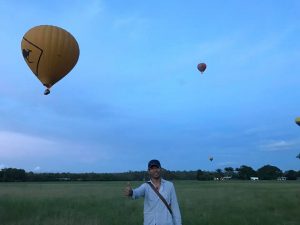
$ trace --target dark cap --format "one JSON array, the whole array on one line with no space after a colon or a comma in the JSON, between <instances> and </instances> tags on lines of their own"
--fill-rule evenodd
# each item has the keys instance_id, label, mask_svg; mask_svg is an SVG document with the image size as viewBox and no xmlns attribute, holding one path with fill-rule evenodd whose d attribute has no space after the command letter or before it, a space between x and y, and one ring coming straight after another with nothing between
<instances>
[{"instance_id":1,"label":"dark cap","mask_svg":"<svg viewBox=\"0 0 300 225\"><path fill-rule=\"evenodd\" d=\"M159 160L153 159L151 160L150 160L148 164L148 168L151 168L153 166L157 166L155 167L161 168L161 164L160 164Z\"/></svg>"}]
</instances>

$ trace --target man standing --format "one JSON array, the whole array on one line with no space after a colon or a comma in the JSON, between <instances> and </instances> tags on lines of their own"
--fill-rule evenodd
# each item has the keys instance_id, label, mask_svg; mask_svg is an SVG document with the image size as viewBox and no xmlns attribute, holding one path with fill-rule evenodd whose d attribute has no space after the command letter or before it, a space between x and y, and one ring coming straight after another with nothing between
<instances>
[{"instance_id":1,"label":"man standing","mask_svg":"<svg viewBox=\"0 0 300 225\"><path fill-rule=\"evenodd\" d=\"M144 225L182 225L181 220L181 216L174 186L172 182L165 180L161 178L161 165L159 161L155 159L149 161L148 166L148 172L151 180L134 189L128 184L124 191L125 196L133 197L131 199L137 199L144 196Z\"/></svg>"}]
</instances>

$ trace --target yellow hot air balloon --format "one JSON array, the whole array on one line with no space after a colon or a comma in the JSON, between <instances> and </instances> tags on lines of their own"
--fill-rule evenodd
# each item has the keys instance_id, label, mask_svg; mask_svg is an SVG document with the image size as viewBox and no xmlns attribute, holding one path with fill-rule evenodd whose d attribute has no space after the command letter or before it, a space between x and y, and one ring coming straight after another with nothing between
<instances>
[{"instance_id":1,"label":"yellow hot air balloon","mask_svg":"<svg viewBox=\"0 0 300 225\"><path fill-rule=\"evenodd\" d=\"M44 94L46 95L50 93L50 88L57 82L69 73L77 63L79 56L79 46L76 40L70 33L63 29L56 26L46 25L42 25L31 28L25 35L22 40L21 45L22 53L25 60L27 64L31 70L45 87L47 87Z\"/></svg>"},{"instance_id":2,"label":"yellow hot air balloon","mask_svg":"<svg viewBox=\"0 0 300 225\"><path fill-rule=\"evenodd\" d=\"M297 117L295 120L296 124L300 126L300 117Z\"/></svg>"}]
</instances>

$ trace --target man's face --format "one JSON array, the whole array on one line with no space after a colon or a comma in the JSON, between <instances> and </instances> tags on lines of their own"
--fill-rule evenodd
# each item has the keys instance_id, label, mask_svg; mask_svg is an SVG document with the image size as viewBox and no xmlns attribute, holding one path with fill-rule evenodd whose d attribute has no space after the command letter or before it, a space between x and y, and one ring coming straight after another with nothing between
<instances>
[{"instance_id":1,"label":"man's face","mask_svg":"<svg viewBox=\"0 0 300 225\"><path fill-rule=\"evenodd\" d=\"M156 166L151 166L148 170L150 177L151 178L157 179L161 177L160 176L161 168L160 168Z\"/></svg>"}]
</instances>

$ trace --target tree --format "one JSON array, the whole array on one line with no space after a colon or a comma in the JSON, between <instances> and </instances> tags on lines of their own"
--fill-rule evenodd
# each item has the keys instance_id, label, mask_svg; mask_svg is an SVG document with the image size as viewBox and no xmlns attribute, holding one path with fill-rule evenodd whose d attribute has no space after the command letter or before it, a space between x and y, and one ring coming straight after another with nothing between
<instances>
[{"instance_id":1,"label":"tree","mask_svg":"<svg viewBox=\"0 0 300 225\"><path fill-rule=\"evenodd\" d=\"M297 172L293 170L289 170L285 172L284 175L285 176L286 176L288 180L296 180L297 178Z\"/></svg>"},{"instance_id":2,"label":"tree","mask_svg":"<svg viewBox=\"0 0 300 225\"><path fill-rule=\"evenodd\" d=\"M248 180L251 178L249 177L256 176L257 176L257 174L255 170L248 166L244 165L243 165L239 168L235 170L238 171L238 178L246 180Z\"/></svg>"},{"instance_id":3,"label":"tree","mask_svg":"<svg viewBox=\"0 0 300 225\"><path fill-rule=\"evenodd\" d=\"M234 174L234 169L231 167L225 167L224 169L226 177L227 176L233 176Z\"/></svg>"},{"instance_id":4,"label":"tree","mask_svg":"<svg viewBox=\"0 0 300 225\"><path fill-rule=\"evenodd\" d=\"M278 167L270 165L266 165L257 170L258 175L260 179L267 180L271 180L276 179L281 176L282 176L283 173L282 172Z\"/></svg>"},{"instance_id":5,"label":"tree","mask_svg":"<svg viewBox=\"0 0 300 225\"><path fill-rule=\"evenodd\" d=\"M208 180L213 180L213 176L210 172L199 170L197 172L197 180L207 181Z\"/></svg>"},{"instance_id":6,"label":"tree","mask_svg":"<svg viewBox=\"0 0 300 225\"><path fill-rule=\"evenodd\" d=\"M6 169L2 169L1 178L2 181L25 181L26 179L26 174L25 170L21 169L11 168L4 168Z\"/></svg>"},{"instance_id":7,"label":"tree","mask_svg":"<svg viewBox=\"0 0 300 225\"><path fill-rule=\"evenodd\" d=\"M217 169L216 172L216 177L220 179L222 177L223 177L224 174L223 173L221 169Z\"/></svg>"}]
</instances>

